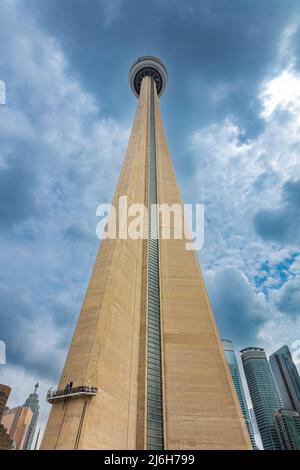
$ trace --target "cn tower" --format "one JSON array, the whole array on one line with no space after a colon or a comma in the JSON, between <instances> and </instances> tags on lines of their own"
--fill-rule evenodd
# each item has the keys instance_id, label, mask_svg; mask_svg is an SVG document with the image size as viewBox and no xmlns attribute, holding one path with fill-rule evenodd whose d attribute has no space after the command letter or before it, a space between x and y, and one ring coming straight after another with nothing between
<instances>
[{"instance_id":1,"label":"cn tower","mask_svg":"<svg viewBox=\"0 0 300 470\"><path fill-rule=\"evenodd\" d=\"M252 448L226 361L197 256L195 251L185 249L186 239L172 237L172 221L170 239L155 237L161 225L157 210L150 210L148 229L149 237L134 239L129 238L103 239L100 246L58 388L49 392L48 399L52 406L41 448L48 449L248 449ZM158 204L182 204L159 108L159 99L166 89L168 78L166 66L157 57L145 56L138 59L130 69L129 80L132 91L137 98L137 108L127 149L112 204L117 208L119 197L126 195L130 203L141 203L149 208Z\"/></svg>"}]
</instances>

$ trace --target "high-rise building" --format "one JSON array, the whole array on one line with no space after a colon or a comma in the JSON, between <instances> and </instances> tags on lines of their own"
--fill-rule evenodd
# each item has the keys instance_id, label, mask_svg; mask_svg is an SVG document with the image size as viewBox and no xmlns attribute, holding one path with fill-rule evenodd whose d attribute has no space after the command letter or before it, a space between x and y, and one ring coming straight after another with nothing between
<instances>
[{"instance_id":1,"label":"high-rise building","mask_svg":"<svg viewBox=\"0 0 300 470\"><path fill-rule=\"evenodd\" d=\"M9 397L11 391L11 387L8 386L3 384L0 384L0 450L9 450L11 449L13 445L13 441L10 437L5 427L2 423L2 419L5 411L6 409L6 404Z\"/></svg>"},{"instance_id":2,"label":"high-rise building","mask_svg":"<svg viewBox=\"0 0 300 470\"><path fill-rule=\"evenodd\" d=\"M226 359L230 370L233 382L239 401L244 418L248 431L251 442L254 449L257 448L254 436L254 433L248 407L241 378L237 361L232 341L224 339L222 341Z\"/></svg>"},{"instance_id":3,"label":"high-rise building","mask_svg":"<svg viewBox=\"0 0 300 470\"><path fill-rule=\"evenodd\" d=\"M39 413L39 398L37 393L37 389L39 385L40 384L36 383L34 388L34 392L30 394L24 404L24 407L27 407L31 409L33 414L32 413L32 418L27 435L24 446L24 450L30 450L32 447L33 439L35 434Z\"/></svg>"},{"instance_id":4,"label":"high-rise building","mask_svg":"<svg viewBox=\"0 0 300 470\"><path fill-rule=\"evenodd\" d=\"M11 387L8 386L3 384L0 384L0 423L6 408L6 404L9 397L11 391Z\"/></svg>"},{"instance_id":5,"label":"high-rise building","mask_svg":"<svg viewBox=\"0 0 300 470\"><path fill-rule=\"evenodd\" d=\"M284 408L293 409L300 413L300 377L296 366L293 360L288 346L285 345L271 355L269 359L272 370L278 389Z\"/></svg>"},{"instance_id":6,"label":"high-rise building","mask_svg":"<svg viewBox=\"0 0 300 470\"><path fill-rule=\"evenodd\" d=\"M118 236L103 239L97 257L58 388L48 393L48 400L52 405L41 448L52 449L248 449L252 447L231 379L195 251L186 249L186 243L191 241L188 235L178 239L174 234L175 222L171 216L169 239L156 235L164 227L156 204L176 205L183 208L162 123L158 99L164 92L167 81L167 69L159 59L147 56L137 60L130 70L130 84L133 92L138 99L138 105L126 154L113 202L116 213ZM128 235L123 219L124 196L131 208L133 204L143 204L149 215L148 225L142 217L142 235L135 238Z\"/></svg>"},{"instance_id":7,"label":"high-rise building","mask_svg":"<svg viewBox=\"0 0 300 470\"><path fill-rule=\"evenodd\" d=\"M299 414L294 410L289 410L284 408L275 412L274 417L274 422L277 433L283 450L300 450L300 418Z\"/></svg>"},{"instance_id":8,"label":"high-rise building","mask_svg":"<svg viewBox=\"0 0 300 470\"><path fill-rule=\"evenodd\" d=\"M274 414L278 409L282 407L280 399L270 367L264 349L256 347L249 347L242 350L242 361L246 379L248 386L252 403L263 446L265 450L280 450L281 446L278 437L273 421Z\"/></svg>"},{"instance_id":9,"label":"high-rise building","mask_svg":"<svg viewBox=\"0 0 300 470\"><path fill-rule=\"evenodd\" d=\"M256 417L255 419L255 414L253 408L250 408L249 410L251 421L255 439L256 444L258 449L261 450L263 449L261 438L257 424Z\"/></svg>"},{"instance_id":10,"label":"high-rise building","mask_svg":"<svg viewBox=\"0 0 300 470\"><path fill-rule=\"evenodd\" d=\"M6 410L2 419L2 423L7 430L11 438L14 442L16 450L23 450L25 443L30 424L32 419L33 414L31 409L23 406L21 406Z\"/></svg>"}]
</instances>

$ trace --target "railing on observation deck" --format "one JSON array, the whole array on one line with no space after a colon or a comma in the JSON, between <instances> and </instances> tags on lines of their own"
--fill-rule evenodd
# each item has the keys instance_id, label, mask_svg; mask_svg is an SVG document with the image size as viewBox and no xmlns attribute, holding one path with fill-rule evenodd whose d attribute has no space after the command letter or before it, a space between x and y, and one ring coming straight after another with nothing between
<instances>
[{"instance_id":1,"label":"railing on observation deck","mask_svg":"<svg viewBox=\"0 0 300 470\"><path fill-rule=\"evenodd\" d=\"M68 398L73 398L85 396L88 397L97 395L98 391L97 387L82 385L81 386L73 387L66 387L65 389L61 390L57 390L55 391L50 389L47 394L46 400L50 403L54 403L54 402Z\"/></svg>"}]
</instances>

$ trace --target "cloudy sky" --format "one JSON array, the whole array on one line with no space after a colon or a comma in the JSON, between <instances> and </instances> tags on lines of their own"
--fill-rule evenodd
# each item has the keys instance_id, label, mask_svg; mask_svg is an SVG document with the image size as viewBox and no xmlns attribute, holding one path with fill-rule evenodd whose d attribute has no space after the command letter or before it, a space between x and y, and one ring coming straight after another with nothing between
<instances>
[{"instance_id":1,"label":"cloudy sky","mask_svg":"<svg viewBox=\"0 0 300 470\"><path fill-rule=\"evenodd\" d=\"M10 406L22 404L38 379L41 385L42 427L50 410L44 400L46 390L57 383L79 311L98 245L95 233L97 204L111 200L128 139L136 103L128 85L128 70L138 55L156 54L166 63L169 73L168 88L160 101L168 139L184 203L205 203L205 244L199 255L221 335L234 341L236 349L251 345L263 346L269 353L286 343L300 362L300 291L300 0L82 0L0 0L0 79L6 82L6 105L0 105L0 340L6 341L7 365L0 365L0 381L13 386Z\"/></svg>"}]
</instances>

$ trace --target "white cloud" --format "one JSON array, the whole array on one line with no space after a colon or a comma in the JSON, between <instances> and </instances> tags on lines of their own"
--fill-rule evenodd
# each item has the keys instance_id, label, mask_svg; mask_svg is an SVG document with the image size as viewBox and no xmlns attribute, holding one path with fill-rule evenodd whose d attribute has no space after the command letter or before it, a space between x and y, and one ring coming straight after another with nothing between
<instances>
[{"instance_id":1,"label":"white cloud","mask_svg":"<svg viewBox=\"0 0 300 470\"><path fill-rule=\"evenodd\" d=\"M299 292L295 293L293 289L299 281L299 275L293 263L286 272L286 279L281 279L278 265L298 251L299 246L287 246L264 242L255 232L252 219L259 209L272 208L280 202L283 184L289 179L294 180L300 178L299 154L300 148L300 75L289 66L275 76L263 81L258 98L261 103L262 117L265 121L264 128L258 136L251 140L245 139L244 129L240 128L234 116L230 116L225 120L197 130L189 137L188 146L193 155L196 168L193 179L189 184L190 188L197 188L196 193L191 189L191 199L204 203L206 220L204 249L199 253L206 277L210 284L230 268L246 275L256 289L251 300L258 305L262 302L262 310L268 313L258 332L258 342L265 345L268 352L286 342L291 345L298 337L299 315L288 319L280 312L276 299L283 296L285 291L293 292L293 298L289 301L294 304ZM256 276L260 278L266 277L261 286L256 286ZM269 269L264 271L262 264L269 262Z\"/></svg>"},{"instance_id":2,"label":"white cloud","mask_svg":"<svg viewBox=\"0 0 300 470\"><path fill-rule=\"evenodd\" d=\"M300 104L300 74L296 73L291 67L284 71L274 78L263 84L260 97L263 105L263 109L261 114L264 119L269 120L277 109L286 111L293 116L294 126L300 126L300 120L299 112Z\"/></svg>"},{"instance_id":3,"label":"white cloud","mask_svg":"<svg viewBox=\"0 0 300 470\"><path fill-rule=\"evenodd\" d=\"M279 38L279 41L277 55L278 55L277 60L278 64L281 69L295 65L294 49L293 47L294 37L300 25L300 20L299 15L296 14L292 20L286 26L283 30Z\"/></svg>"},{"instance_id":4,"label":"white cloud","mask_svg":"<svg viewBox=\"0 0 300 470\"><path fill-rule=\"evenodd\" d=\"M26 139L24 140L32 139L34 135L34 130L30 122L24 113L7 105L1 108L0 119L0 138L19 139Z\"/></svg>"}]
</instances>

